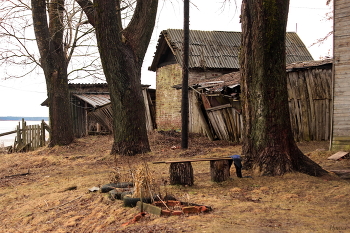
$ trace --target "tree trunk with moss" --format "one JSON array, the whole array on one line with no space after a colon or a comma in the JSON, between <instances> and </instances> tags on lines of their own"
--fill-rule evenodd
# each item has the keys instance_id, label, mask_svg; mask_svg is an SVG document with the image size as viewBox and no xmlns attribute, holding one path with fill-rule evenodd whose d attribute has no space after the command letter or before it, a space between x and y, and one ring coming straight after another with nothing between
<instances>
[{"instance_id":1,"label":"tree trunk with moss","mask_svg":"<svg viewBox=\"0 0 350 233\"><path fill-rule=\"evenodd\" d=\"M292 133L289 115L286 70L286 55L285 46L286 28L289 6L289 0L243 0L242 7L242 48L240 57L242 95L243 123L244 127L243 140L243 149L242 153L246 156L245 162L245 166L250 168L262 175L276 176L285 174L286 172L297 171L316 176L326 174L325 170L311 160L300 151L295 142Z\"/></svg>"},{"instance_id":2,"label":"tree trunk with moss","mask_svg":"<svg viewBox=\"0 0 350 233\"><path fill-rule=\"evenodd\" d=\"M63 50L63 22L64 0L54 0L50 1L42 0L31 0L33 21L36 39L41 59L41 66L44 71L47 89L49 110L50 124L51 129L49 146L62 145L67 145L71 143L74 138L72 126L72 119L70 109L68 83L67 66L67 62L65 54ZM47 11L49 14L49 18L47 18Z\"/></svg>"},{"instance_id":3,"label":"tree trunk with moss","mask_svg":"<svg viewBox=\"0 0 350 233\"><path fill-rule=\"evenodd\" d=\"M137 0L136 7L132 19L125 29L122 28L120 1L112 0L95 0L93 3L88 0L76 0L87 15L90 23L95 27L98 46L104 72L109 88L113 113L113 127L114 141L111 154L132 155L144 153L150 151L149 141L147 135L145 113L145 107L142 95L141 78L141 68L151 37L154 28L158 4L158 0Z\"/></svg>"}]
</instances>

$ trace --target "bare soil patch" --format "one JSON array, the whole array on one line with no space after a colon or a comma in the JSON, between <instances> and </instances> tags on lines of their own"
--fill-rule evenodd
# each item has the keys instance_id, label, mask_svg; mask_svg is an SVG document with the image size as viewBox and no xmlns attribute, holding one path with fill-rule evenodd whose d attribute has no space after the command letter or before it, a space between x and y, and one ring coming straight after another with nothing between
<instances>
[{"instance_id":1,"label":"bare soil patch","mask_svg":"<svg viewBox=\"0 0 350 233\"><path fill-rule=\"evenodd\" d=\"M152 164L153 161L196 157L218 157L241 154L241 146L223 141L210 141L206 138L191 134L188 150L180 150L180 134L175 132L159 132L150 135L152 152L141 156L125 157L108 155L113 141L112 136L91 136L79 139L69 146L45 148L30 153L1 154L2 160L0 167L0 207L2 211L0 217L0 232L214 232L350 232L350 181L340 179L334 174L324 177L313 177L298 173L293 173L280 177L255 177L238 179L235 175L234 167L231 168L231 179L221 183L210 182L209 162L193 162L195 182L194 186L188 187L167 185L169 164ZM100 186L115 180L116 175L120 177L120 181L130 181L136 169L147 162L153 178L159 185L161 195L170 194L181 200L213 207L212 212L190 215L160 217L150 215L133 224L123 227L122 224L128 222L138 213L138 209L124 207L121 200L111 201L107 194L87 191L94 186ZM335 152L328 151L328 142L303 142L298 144L303 152L327 170L350 169L349 159L334 161L326 159ZM250 171L243 170L243 176L251 175ZM30 175L12 176L26 173Z\"/></svg>"}]
</instances>

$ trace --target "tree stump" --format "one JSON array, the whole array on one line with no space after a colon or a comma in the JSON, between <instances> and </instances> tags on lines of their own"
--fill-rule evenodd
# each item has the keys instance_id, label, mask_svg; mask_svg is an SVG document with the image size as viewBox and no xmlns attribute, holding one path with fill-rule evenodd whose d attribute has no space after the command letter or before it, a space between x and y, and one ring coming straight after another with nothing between
<instances>
[{"instance_id":1,"label":"tree stump","mask_svg":"<svg viewBox=\"0 0 350 233\"><path fill-rule=\"evenodd\" d=\"M230 161L228 160L217 160L215 161L210 161L210 168L211 176L211 180L215 182L221 182L227 180L230 176Z\"/></svg>"},{"instance_id":2,"label":"tree stump","mask_svg":"<svg viewBox=\"0 0 350 233\"><path fill-rule=\"evenodd\" d=\"M193 168L192 167L191 162L184 162L180 163L171 163L170 166L169 170L170 176L170 184L173 185L187 185L192 186L194 182L193 172Z\"/></svg>"}]
</instances>

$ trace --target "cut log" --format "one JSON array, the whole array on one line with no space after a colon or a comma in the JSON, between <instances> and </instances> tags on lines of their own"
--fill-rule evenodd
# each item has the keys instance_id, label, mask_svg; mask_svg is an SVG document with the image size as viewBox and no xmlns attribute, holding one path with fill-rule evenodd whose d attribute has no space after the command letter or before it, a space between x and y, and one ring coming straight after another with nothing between
<instances>
[{"instance_id":1,"label":"cut log","mask_svg":"<svg viewBox=\"0 0 350 233\"><path fill-rule=\"evenodd\" d=\"M171 163L170 166L169 170L170 176L170 184L173 185L187 185L192 186L194 182L193 172L193 168L192 167L191 162L185 162L181 163Z\"/></svg>"},{"instance_id":2,"label":"cut log","mask_svg":"<svg viewBox=\"0 0 350 233\"><path fill-rule=\"evenodd\" d=\"M211 176L211 180L215 182L221 182L227 180L230 176L230 166L231 164L229 160L219 160L215 161L210 161L210 168Z\"/></svg>"}]
</instances>

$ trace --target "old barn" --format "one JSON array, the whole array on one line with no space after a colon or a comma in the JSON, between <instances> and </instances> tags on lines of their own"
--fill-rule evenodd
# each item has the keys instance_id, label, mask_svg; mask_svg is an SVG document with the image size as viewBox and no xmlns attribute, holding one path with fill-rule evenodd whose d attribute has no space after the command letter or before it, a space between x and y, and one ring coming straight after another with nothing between
<instances>
[{"instance_id":1,"label":"old barn","mask_svg":"<svg viewBox=\"0 0 350 233\"><path fill-rule=\"evenodd\" d=\"M290 116L293 134L296 141L325 140L329 140L331 132L332 104L331 82L332 80L332 59L318 61L300 62L290 64L286 66L287 78L287 88L289 104ZM201 129L200 133L207 135L211 138L217 138L237 142L241 140L242 136L242 122L240 102L240 72L233 72L219 77L211 82L201 83L191 85L189 92L190 100L191 123L192 129ZM180 89L182 85L176 85L175 88Z\"/></svg>"},{"instance_id":2,"label":"old barn","mask_svg":"<svg viewBox=\"0 0 350 233\"><path fill-rule=\"evenodd\" d=\"M149 70L156 72L156 98L157 102L156 109L156 119L158 130L181 129L181 92L173 88L182 82L182 44L183 30L177 29L169 29L161 32L154 58ZM189 78L189 85L192 86L196 84L213 85L211 82L231 82L233 80L219 80L223 79L222 75L240 70L238 56L240 48L241 36L241 32L204 31L190 30ZM293 63L303 61L314 60L296 33L288 31L286 41L286 55L287 63ZM208 116L201 114L203 107L197 103L198 97L197 92L193 90L189 94L190 102L190 132L210 134L208 128L200 122L208 121ZM229 140L233 138L237 139L237 135L230 135ZM226 84L235 85L234 81Z\"/></svg>"}]
</instances>

